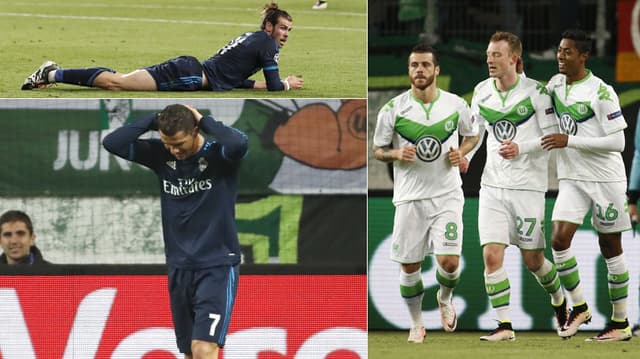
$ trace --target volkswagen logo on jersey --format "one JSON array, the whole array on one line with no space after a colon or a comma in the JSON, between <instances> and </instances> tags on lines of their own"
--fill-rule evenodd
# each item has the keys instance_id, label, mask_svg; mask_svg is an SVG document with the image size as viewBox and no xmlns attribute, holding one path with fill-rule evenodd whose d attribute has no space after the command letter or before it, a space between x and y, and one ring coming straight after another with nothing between
<instances>
[{"instance_id":1,"label":"volkswagen logo on jersey","mask_svg":"<svg viewBox=\"0 0 640 359\"><path fill-rule=\"evenodd\" d=\"M493 132L495 137L500 143L505 141L514 139L516 135L517 131L516 126L510 121L506 119L500 119L494 124L493 128Z\"/></svg>"},{"instance_id":2,"label":"volkswagen logo on jersey","mask_svg":"<svg viewBox=\"0 0 640 359\"><path fill-rule=\"evenodd\" d=\"M577 125L575 121L571 116L569 113L565 112L560 115L559 125L561 132L570 135L576 135L577 131Z\"/></svg>"},{"instance_id":3,"label":"volkswagen logo on jersey","mask_svg":"<svg viewBox=\"0 0 640 359\"><path fill-rule=\"evenodd\" d=\"M431 162L435 160L440 156L441 150L441 144L439 140L435 137L431 136L424 136L419 139L416 143L416 154L419 159L425 162Z\"/></svg>"}]
</instances>

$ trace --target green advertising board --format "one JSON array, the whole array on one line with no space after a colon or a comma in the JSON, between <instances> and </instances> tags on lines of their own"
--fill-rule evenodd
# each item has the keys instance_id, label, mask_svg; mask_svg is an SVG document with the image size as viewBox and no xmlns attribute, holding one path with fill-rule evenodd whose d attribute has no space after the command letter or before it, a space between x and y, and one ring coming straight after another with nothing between
<instances>
[{"instance_id":1,"label":"green advertising board","mask_svg":"<svg viewBox=\"0 0 640 359\"><path fill-rule=\"evenodd\" d=\"M369 308L368 321L370 330L388 330L408 328L410 324L408 311L399 294L399 265L389 259L390 244L393 222L394 208L389 197L370 197L368 201L368 258ZM464 213L464 241L461 262L463 267L460 283L454 293L454 303L458 316L458 330L494 329L496 316L489 304L484 287L482 253L477 232L478 198L466 198ZM521 261L519 251L510 246L506 253L504 266L509 276L511 287L511 312L514 328L526 330L555 330L553 314L548 295L538 284L532 274L527 271ZM599 253L597 236L587 222L579 228L573 241L572 250L578 261L585 297L591 308L593 320L587 329L602 330L611 311L608 295L605 262ZM438 288L435 278L434 260L428 256L423 263L423 280L425 287L425 296L423 302L423 316L426 328L441 329L439 312L435 297ZM640 251L640 240L633 240L630 232L623 233L623 244L631 279L629 290L629 318L633 321L638 315L638 275L640 267L635 259ZM553 199L547 199L545 224L547 239L546 257L552 260L549 242Z\"/></svg>"}]
</instances>

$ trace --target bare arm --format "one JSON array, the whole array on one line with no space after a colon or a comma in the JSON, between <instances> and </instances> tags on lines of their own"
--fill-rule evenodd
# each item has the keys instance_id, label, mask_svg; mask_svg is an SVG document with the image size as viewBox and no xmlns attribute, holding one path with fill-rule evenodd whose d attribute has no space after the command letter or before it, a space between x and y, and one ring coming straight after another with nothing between
<instances>
[{"instance_id":1,"label":"bare arm","mask_svg":"<svg viewBox=\"0 0 640 359\"><path fill-rule=\"evenodd\" d=\"M464 136L462 142L459 148L455 148L451 147L449 151L449 160L452 166L462 166L468 167L468 161L464 161L464 156L468 153L475 147L478 142L480 138L480 134L474 136ZM465 167L465 170L463 173L467 171Z\"/></svg>"},{"instance_id":2,"label":"bare arm","mask_svg":"<svg viewBox=\"0 0 640 359\"><path fill-rule=\"evenodd\" d=\"M415 160L416 147L413 145L406 146L396 149L392 149L388 146L381 147L373 146L372 150L376 159L383 162L388 163L398 160L410 162L414 162Z\"/></svg>"}]
</instances>

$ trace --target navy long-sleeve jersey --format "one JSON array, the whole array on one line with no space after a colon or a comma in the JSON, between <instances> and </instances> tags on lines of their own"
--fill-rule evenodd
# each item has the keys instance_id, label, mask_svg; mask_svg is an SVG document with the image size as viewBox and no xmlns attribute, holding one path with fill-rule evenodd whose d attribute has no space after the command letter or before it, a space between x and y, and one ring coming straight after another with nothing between
<instances>
[{"instance_id":1,"label":"navy long-sleeve jersey","mask_svg":"<svg viewBox=\"0 0 640 359\"><path fill-rule=\"evenodd\" d=\"M182 268L199 269L222 265L234 265L240 263L240 251L235 222L235 205L237 194L237 175L240 162L248 150L248 140L246 135L238 130L227 126L209 116L202 117L199 126L204 133L215 137L216 141L206 140L198 152L186 160L177 160L158 139L139 139L139 136L148 131L157 129L156 113L145 116L136 122L117 129L105 137L103 144L108 151L120 157L146 166L157 174L160 184L162 221L166 260L169 266Z\"/></svg>"},{"instance_id":2,"label":"navy long-sleeve jersey","mask_svg":"<svg viewBox=\"0 0 640 359\"><path fill-rule=\"evenodd\" d=\"M252 88L255 81L247 79L262 68L267 85L267 89L271 91L283 91L285 87L280 79L278 67L279 47L276 40L262 30L258 31L245 33L232 40L212 57L202 62L203 69L208 80L212 90L217 91L229 90L235 88Z\"/></svg>"}]
</instances>

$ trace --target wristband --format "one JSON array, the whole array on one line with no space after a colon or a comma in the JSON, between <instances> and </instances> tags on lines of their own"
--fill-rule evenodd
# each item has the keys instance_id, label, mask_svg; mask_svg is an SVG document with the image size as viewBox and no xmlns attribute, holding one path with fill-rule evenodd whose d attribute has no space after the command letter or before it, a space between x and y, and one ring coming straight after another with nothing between
<instances>
[{"instance_id":1,"label":"wristband","mask_svg":"<svg viewBox=\"0 0 640 359\"><path fill-rule=\"evenodd\" d=\"M284 85L285 89L285 91L291 90L290 89L290 85L288 81L288 79L287 81L286 79L282 81Z\"/></svg>"}]
</instances>

